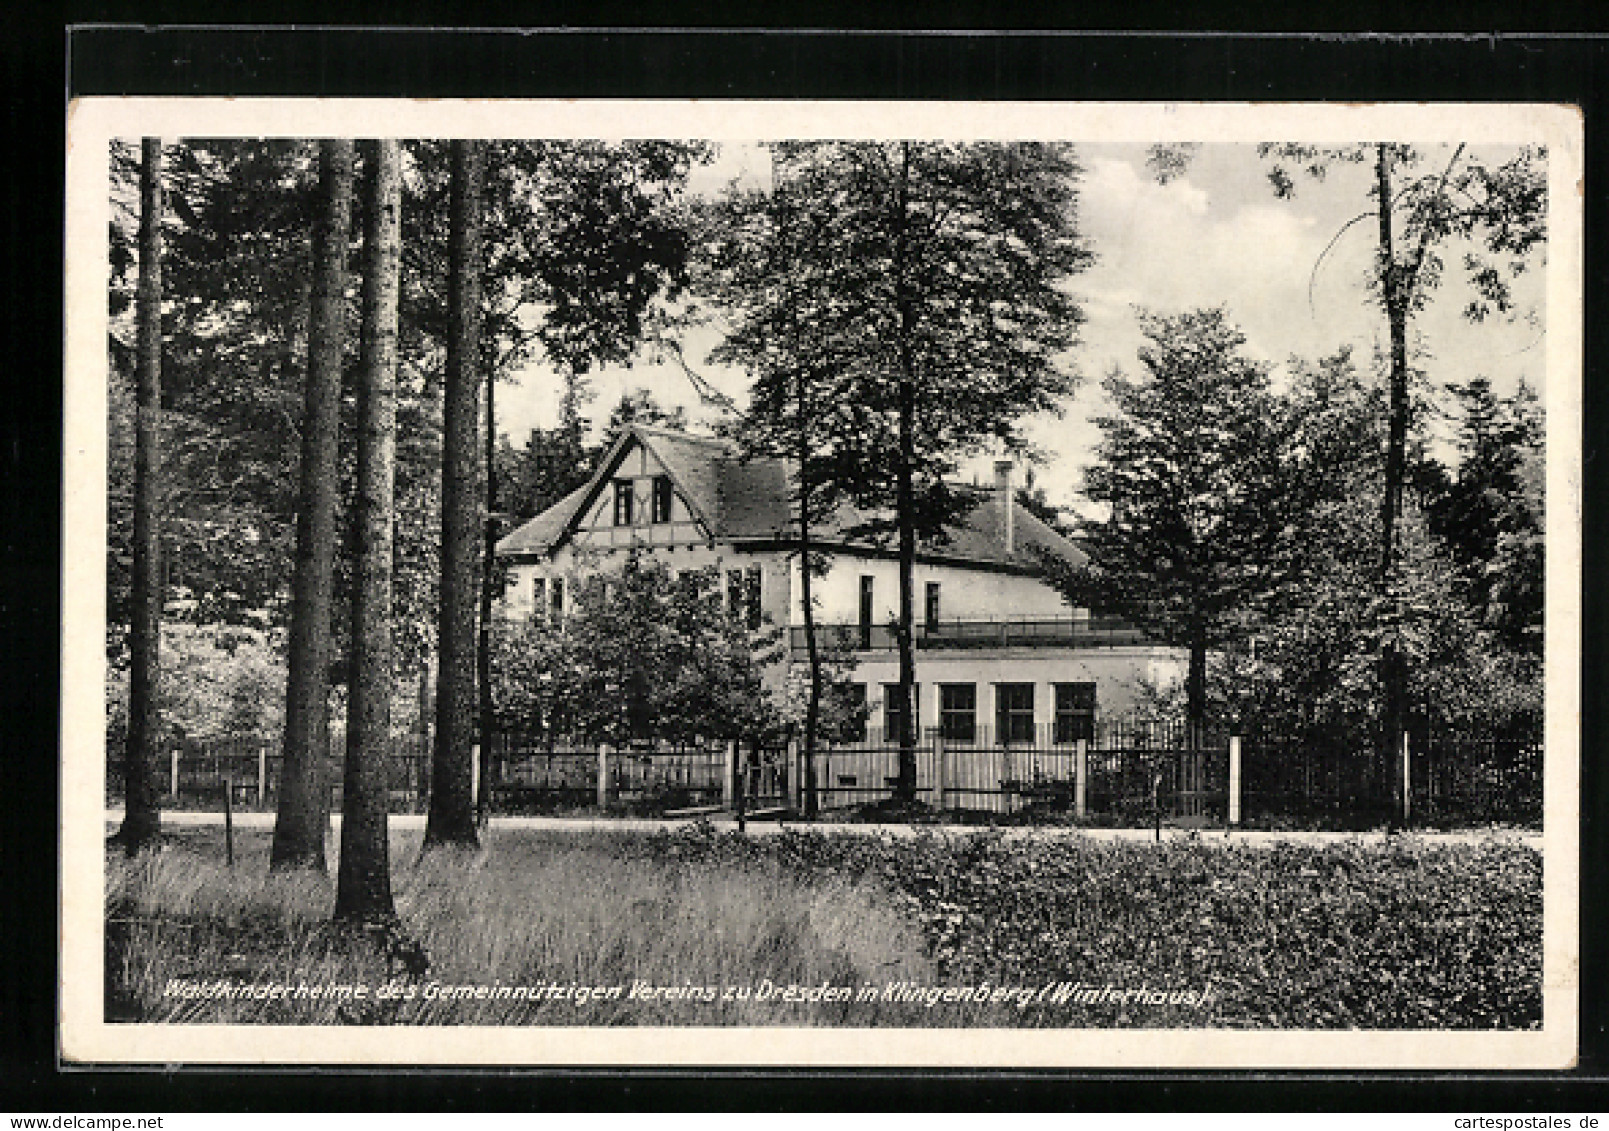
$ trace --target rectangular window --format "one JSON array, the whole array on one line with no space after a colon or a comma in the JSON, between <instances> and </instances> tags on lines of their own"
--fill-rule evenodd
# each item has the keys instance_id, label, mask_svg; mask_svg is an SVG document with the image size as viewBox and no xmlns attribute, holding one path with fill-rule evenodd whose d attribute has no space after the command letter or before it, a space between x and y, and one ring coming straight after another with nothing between
<instances>
[{"instance_id":1,"label":"rectangular window","mask_svg":"<svg viewBox=\"0 0 1609 1131\"><path fill-rule=\"evenodd\" d=\"M533 619L542 620L546 614L546 592L547 582L546 578L539 576L534 579L532 601Z\"/></svg>"},{"instance_id":2,"label":"rectangular window","mask_svg":"<svg viewBox=\"0 0 1609 1131\"><path fill-rule=\"evenodd\" d=\"M670 522L672 509L672 488L670 478L666 475L654 476L652 491L652 522L657 524Z\"/></svg>"},{"instance_id":3,"label":"rectangular window","mask_svg":"<svg viewBox=\"0 0 1609 1131\"><path fill-rule=\"evenodd\" d=\"M862 575L859 580L859 648L868 650L871 646L872 626L874 611L874 577Z\"/></svg>"},{"instance_id":4,"label":"rectangular window","mask_svg":"<svg viewBox=\"0 0 1609 1131\"><path fill-rule=\"evenodd\" d=\"M931 632L936 631L940 617L940 584L936 582L927 582L925 588L924 619L926 628Z\"/></svg>"},{"instance_id":5,"label":"rectangular window","mask_svg":"<svg viewBox=\"0 0 1609 1131\"><path fill-rule=\"evenodd\" d=\"M756 566L747 568L744 577L744 605L746 626L751 630L756 630L761 626L762 616L762 569Z\"/></svg>"},{"instance_id":6,"label":"rectangular window","mask_svg":"<svg viewBox=\"0 0 1609 1131\"><path fill-rule=\"evenodd\" d=\"M734 619L742 615L744 584L742 571L734 569L726 571L726 608L728 615Z\"/></svg>"},{"instance_id":7,"label":"rectangular window","mask_svg":"<svg viewBox=\"0 0 1609 1131\"><path fill-rule=\"evenodd\" d=\"M562 624L564 609L564 579L555 577L551 581L549 586L550 608L549 620L552 625L559 628Z\"/></svg>"},{"instance_id":8,"label":"rectangular window","mask_svg":"<svg viewBox=\"0 0 1609 1131\"><path fill-rule=\"evenodd\" d=\"M614 484L614 501L613 524L617 526L628 526L634 523L634 513L633 482L629 480L616 480Z\"/></svg>"},{"instance_id":9,"label":"rectangular window","mask_svg":"<svg viewBox=\"0 0 1609 1131\"><path fill-rule=\"evenodd\" d=\"M1002 683L996 685L996 714L997 740L1003 744L1032 744L1035 737L1034 710L1034 685L1030 683Z\"/></svg>"},{"instance_id":10,"label":"rectangular window","mask_svg":"<svg viewBox=\"0 0 1609 1131\"><path fill-rule=\"evenodd\" d=\"M884 742L895 743L900 740L900 725L901 709L900 684L896 683L883 684L884 700ZM916 709L914 719L920 720L920 705L919 684L913 684L911 688L912 705ZM919 727L913 724L912 731L913 737L920 739Z\"/></svg>"},{"instance_id":11,"label":"rectangular window","mask_svg":"<svg viewBox=\"0 0 1609 1131\"><path fill-rule=\"evenodd\" d=\"M1092 741L1094 737L1094 722L1096 706L1096 683L1055 683L1055 713L1053 742L1060 744L1070 744L1079 740Z\"/></svg>"},{"instance_id":12,"label":"rectangular window","mask_svg":"<svg viewBox=\"0 0 1609 1131\"><path fill-rule=\"evenodd\" d=\"M976 684L940 684L940 729L942 737L947 741L970 743L976 740Z\"/></svg>"}]
</instances>

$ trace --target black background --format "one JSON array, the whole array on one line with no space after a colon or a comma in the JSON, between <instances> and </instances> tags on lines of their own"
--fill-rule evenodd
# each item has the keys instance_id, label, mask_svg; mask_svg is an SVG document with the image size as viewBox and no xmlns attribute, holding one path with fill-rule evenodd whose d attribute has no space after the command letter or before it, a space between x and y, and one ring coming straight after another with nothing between
<instances>
[{"instance_id":1,"label":"black background","mask_svg":"<svg viewBox=\"0 0 1609 1131\"><path fill-rule=\"evenodd\" d=\"M470 25L486 14L474 5L374 4L362 19L391 29L197 28L218 16L357 21L337 5L91 4L8 13L0 32L6 94L4 250L6 343L0 401L0 500L0 866L4 949L0 951L0 1111L27 1113L360 1109L562 1110L674 1108L763 1111L862 1108L1008 1110L1035 1108L1169 1110L1221 1109L1499 1111L1575 1116L1605 1109L1606 1040L1605 869L1603 742L1605 610L1602 499L1605 179L1609 41L1584 33L1579 10L1562 5L1464 4L1433 28L1417 5L1247 5L1215 13L1169 4L1126 3L1115 13L1139 34L1050 31L1042 5L1025 17L956 3L878 9L866 2L787 12L802 27L861 24L862 32L759 30L763 12L688 5L679 18L704 30L601 30L641 20L637 5L590 3L578 17L593 25L521 34L432 30L435 19ZM62 1070L55 1061L56 741L58 701L62 202L67 97L108 94L547 97L1461 101L1548 101L1580 105L1586 120L1586 311L1582 897L1582 1064L1573 1073L1452 1075L1243 1073L665 1072ZM556 25L577 15L534 4L530 13ZM1228 33L1176 31L1208 15ZM1088 27L1116 27L1109 13L1080 9Z\"/></svg>"}]
</instances>

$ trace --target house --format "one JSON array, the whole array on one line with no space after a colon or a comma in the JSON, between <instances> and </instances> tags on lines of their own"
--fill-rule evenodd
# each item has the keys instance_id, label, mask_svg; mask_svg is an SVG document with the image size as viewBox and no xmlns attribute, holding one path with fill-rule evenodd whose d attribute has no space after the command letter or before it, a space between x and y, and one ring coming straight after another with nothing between
<instances>
[{"instance_id":1,"label":"house","mask_svg":"<svg viewBox=\"0 0 1609 1131\"><path fill-rule=\"evenodd\" d=\"M1073 607L1038 575L1038 554L1055 554L1079 565L1084 552L1014 501L1009 461L997 462L995 483L941 544L920 545L915 566L916 706L920 733L965 743L1066 743L1090 735L1097 713L1121 714L1132 709L1143 686L1179 681L1185 669L1181 651L1157 644L1117 619ZM721 571L731 608L757 627L765 617L788 630L793 664L803 665L805 652L797 527L789 505L788 467L777 459L743 460L725 440L634 424L617 442L590 482L499 541L496 552L510 567L504 609L509 616L564 617L579 581L588 571L613 568L632 546L655 555L674 571L714 566ZM853 533L867 517L847 507L812 529L813 546L831 552L826 575L813 578L818 638L855 656L851 680L864 689L874 739L897 734L898 661L894 633L899 591L896 552Z\"/></svg>"}]
</instances>

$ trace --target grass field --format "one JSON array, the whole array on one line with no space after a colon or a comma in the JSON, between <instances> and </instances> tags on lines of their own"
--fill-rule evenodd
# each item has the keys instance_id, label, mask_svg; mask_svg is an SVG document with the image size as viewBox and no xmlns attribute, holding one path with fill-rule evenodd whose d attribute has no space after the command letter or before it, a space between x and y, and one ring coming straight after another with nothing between
<instances>
[{"instance_id":1,"label":"grass field","mask_svg":"<svg viewBox=\"0 0 1609 1131\"><path fill-rule=\"evenodd\" d=\"M418 855L418 834L393 834L394 885L405 940L333 931L326 922L334 897L328 878L267 874L267 833L238 834L236 867L224 866L218 829L192 830L133 862L107 854L107 1007L109 1020L391 1024L734 1025L1527 1029L1541 1022L1541 854L1512 840L1454 845L1409 839L1317 845L1181 840L1156 844L1073 837L1009 839L997 833L901 837L800 832L748 838L701 828L654 834L494 831L482 853Z\"/></svg>"}]
</instances>

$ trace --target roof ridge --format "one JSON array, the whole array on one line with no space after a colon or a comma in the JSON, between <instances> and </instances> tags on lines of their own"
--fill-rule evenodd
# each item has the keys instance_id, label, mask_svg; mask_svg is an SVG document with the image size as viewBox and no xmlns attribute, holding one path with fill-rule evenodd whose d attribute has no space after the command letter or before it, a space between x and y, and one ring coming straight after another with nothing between
<instances>
[{"instance_id":1,"label":"roof ridge","mask_svg":"<svg viewBox=\"0 0 1609 1131\"><path fill-rule=\"evenodd\" d=\"M789 537L799 524L787 485L794 463L785 456L749 456L737 442L717 436L696 435L681 429L634 423L621 435L610 455L618 453L634 437L658 458L696 519L712 538L752 541ZM930 549L953 560L982 564L1023 563L1044 550L1081 561L1087 555L1077 541L1043 520L1012 494L1010 505L1017 533L1009 550L1005 545L998 486L952 481L946 485L971 502L952 529ZM510 551L545 540L549 549L560 543L581 514L580 503L602 488L615 462L607 459L586 483L507 537ZM834 541L865 520L892 516L892 508L862 508L844 500L816 536ZM863 536L849 539L844 545L866 544ZM697 452L675 452L684 447L698 448Z\"/></svg>"},{"instance_id":2,"label":"roof ridge","mask_svg":"<svg viewBox=\"0 0 1609 1131\"><path fill-rule=\"evenodd\" d=\"M634 430L658 436L717 446L729 451L732 446L730 441L714 435L704 435L656 425L633 423L628 427Z\"/></svg>"}]
</instances>

